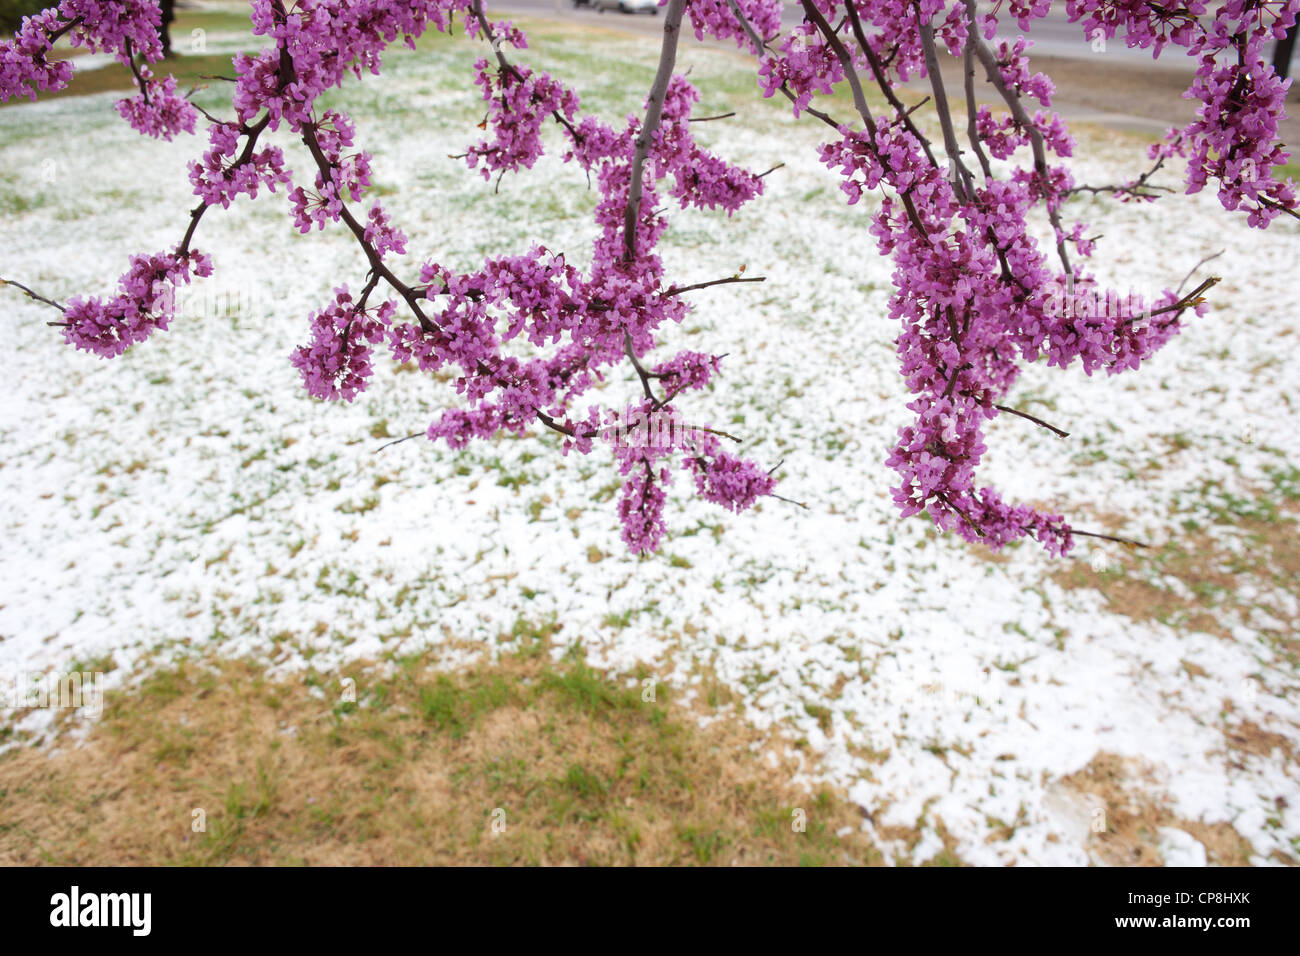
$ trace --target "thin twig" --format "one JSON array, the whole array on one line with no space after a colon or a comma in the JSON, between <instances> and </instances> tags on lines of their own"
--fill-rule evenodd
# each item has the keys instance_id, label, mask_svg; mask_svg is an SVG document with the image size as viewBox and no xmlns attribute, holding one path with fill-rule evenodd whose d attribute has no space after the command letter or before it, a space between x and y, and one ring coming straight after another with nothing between
<instances>
[{"instance_id":1,"label":"thin twig","mask_svg":"<svg viewBox=\"0 0 1300 956\"><path fill-rule=\"evenodd\" d=\"M1294 208L1288 207L1274 200L1261 196L1257 199L1261 205L1267 208L1271 208L1287 214L1295 218L1300 219L1300 211Z\"/></svg>"},{"instance_id":2,"label":"thin twig","mask_svg":"<svg viewBox=\"0 0 1300 956\"><path fill-rule=\"evenodd\" d=\"M22 291L30 298L51 306L62 312L66 312L66 308L58 302L40 295L21 283L0 277L0 287L7 286L12 286ZM61 325L64 323L57 323Z\"/></svg>"},{"instance_id":3,"label":"thin twig","mask_svg":"<svg viewBox=\"0 0 1300 956\"><path fill-rule=\"evenodd\" d=\"M689 426L692 430L702 431L720 437L726 438L736 443L742 443L742 439L727 432L704 426Z\"/></svg>"},{"instance_id":4,"label":"thin twig","mask_svg":"<svg viewBox=\"0 0 1300 956\"><path fill-rule=\"evenodd\" d=\"M1149 548L1148 544L1131 539L1099 533L1092 532L1071 528L1071 533L1075 535L1089 537L1119 543L1130 547Z\"/></svg>"},{"instance_id":5,"label":"thin twig","mask_svg":"<svg viewBox=\"0 0 1300 956\"><path fill-rule=\"evenodd\" d=\"M1062 438L1069 438L1069 433L1033 415L1005 405L995 404L993 407L999 411L1017 416L1032 422L1051 431Z\"/></svg>"},{"instance_id":6,"label":"thin twig","mask_svg":"<svg viewBox=\"0 0 1300 956\"><path fill-rule=\"evenodd\" d=\"M1221 281L1221 277L1211 276L1198 285L1193 291L1182 297L1179 301L1150 313L1151 317L1171 312L1181 312L1188 308L1204 303L1203 293L1217 284Z\"/></svg>"},{"instance_id":7,"label":"thin twig","mask_svg":"<svg viewBox=\"0 0 1300 956\"><path fill-rule=\"evenodd\" d=\"M735 275L724 278L697 283L681 287L674 285L664 292L663 296L674 296L687 292L719 285L741 283L753 283L766 281L766 276L752 277L744 277Z\"/></svg>"},{"instance_id":8,"label":"thin twig","mask_svg":"<svg viewBox=\"0 0 1300 956\"><path fill-rule=\"evenodd\" d=\"M377 454L389 447L427 434L423 431L410 434L406 436L388 442L376 449L374 453Z\"/></svg>"},{"instance_id":9,"label":"thin twig","mask_svg":"<svg viewBox=\"0 0 1300 956\"><path fill-rule=\"evenodd\" d=\"M806 510L810 507L806 503L794 500L775 493L776 492L769 492L769 496L781 501L792 504Z\"/></svg>"},{"instance_id":10,"label":"thin twig","mask_svg":"<svg viewBox=\"0 0 1300 956\"><path fill-rule=\"evenodd\" d=\"M1220 250L1219 252L1206 256L1196 263L1196 264L1189 272L1176 289L1174 293L1180 295L1183 287L1186 283L1196 272L1202 266L1206 263L1223 255L1227 250Z\"/></svg>"},{"instance_id":11,"label":"thin twig","mask_svg":"<svg viewBox=\"0 0 1300 956\"><path fill-rule=\"evenodd\" d=\"M979 537L985 537L987 536L983 529L962 509L948 498L944 493L940 492L935 495L936 497L960 516L969 524Z\"/></svg>"}]
</instances>

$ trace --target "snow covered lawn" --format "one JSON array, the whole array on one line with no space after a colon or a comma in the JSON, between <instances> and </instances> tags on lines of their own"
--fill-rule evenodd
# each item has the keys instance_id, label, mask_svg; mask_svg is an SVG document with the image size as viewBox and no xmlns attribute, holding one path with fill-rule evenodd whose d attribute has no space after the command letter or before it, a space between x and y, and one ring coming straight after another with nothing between
<instances>
[{"instance_id":1,"label":"snow covered lawn","mask_svg":"<svg viewBox=\"0 0 1300 956\"><path fill-rule=\"evenodd\" d=\"M1109 380L1036 367L1023 378L1014 403L1072 432L1068 441L1006 415L992 426L986 476L1010 496L1059 509L1083 526L1151 541L1149 554L1085 546L1062 562L1026 545L997 556L895 515L883 460L906 413L886 309L891 271L866 234L868 208L849 208L814 152L822 131L759 99L743 58L692 46L684 56L703 95L700 116L736 109L740 118L697 128L713 149L761 170L783 161L764 198L734 217L677 212L664 247L672 277L694 283L746 268L767 283L706 290L668 345L728 354L719 386L685 406L692 418L743 436L748 453L782 467L780 493L807 503L807 511L774 500L737 517L692 500L679 478L662 553L638 561L620 544L609 455L563 458L551 433L449 451L416 439L378 451L385 442L421 430L455 395L446 384L379 364L372 388L348 408L310 401L287 358L336 284L362 285L365 263L344 229L298 237L281 194L204 218L195 245L214 255L218 273L191 292L174 327L112 363L64 347L47 310L5 289L0 304L9 347L0 424L0 675L114 663L110 684L154 662L184 655L251 655L284 672L348 673L355 661L388 662L432 646L448 666L509 651L521 623L560 622L555 655L577 643L592 666L625 677L644 664L687 693L736 710L799 759L798 783L831 782L864 807L863 826L895 862L924 862L949 845L968 863L1300 861L1300 609L1294 517L1300 497L1300 308L1296 301L1300 230L1284 221L1261 235L1207 197L1174 196L1144 208L1081 200L1076 214L1106 236L1092 265L1110 284L1154 296L1215 251L1213 305L1144 370ZM157 252L179 241L192 202L184 166L201 141L157 145L130 132L102 95L0 109L0 273L57 297L108 292L133 252ZM579 174L551 158L494 190L448 154L463 152L483 114L467 79L477 47L459 39L392 56L384 78L351 85L342 96L375 160L376 182L413 252L459 268L539 241L577 261L589 257L594 197ZM525 61L573 80L610 119L638 108L657 48L642 38L553 26L537 29ZM1128 178L1144 164L1139 141L1082 129L1078 178L1095 184ZM15 742L40 733L49 712L8 712ZM609 382L604 399L618 406L636 393L630 382ZM303 169L302 148L280 136L292 166ZM223 113L219 89L199 96L205 108Z\"/></svg>"}]
</instances>

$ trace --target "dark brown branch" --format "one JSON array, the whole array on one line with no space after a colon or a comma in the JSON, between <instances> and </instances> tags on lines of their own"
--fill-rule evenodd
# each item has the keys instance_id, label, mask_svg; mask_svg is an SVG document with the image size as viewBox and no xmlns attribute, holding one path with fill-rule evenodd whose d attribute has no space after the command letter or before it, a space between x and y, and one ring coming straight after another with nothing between
<instances>
[{"instance_id":1,"label":"dark brown branch","mask_svg":"<svg viewBox=\"0 0 1300 956\"><path fill-rule=\"evenodd\" d=\"M1125 545L1125 546L1141 548L1150 548L1148 544L1131 539L1099 533L1092 532L1071 528L1071 533L1075 535L1105 540Z\"/></svg>"},{"instance_id":2,"label":"dark brown branch","mask_svg":"<svg viewBox=\"0 0 1300 956\"><path fill-rule=\"evenodd\" d=\"M1288 207L1270 198L1261 196L1257 198L1261 205L1267 208L1271 208L1287 214L1297 219L1300 219L1300 211L1294 208Z\"/></svg>"},{"instance_id":3,"label":"dark brown branch","mask_svg":"<svg viewBox=\"0 0 1300 956\"><path fill-rule=\"evenodd\" d=\"M419 437L426 435L426 431L421 431L390 441L381 446L375 450L375 455L387 448L400 443Z\"/></svg>"},{"instance_id":4,"label":"dark brown branch","mask_svg":"<svg viewBox=\"0 0 1300 956\"><path fill-rule=\"evenodd\" d=\"M77 16L62 27L51 33L47 33L47 40L52 45L58 41L64 35L83 22L83 17Z\"/></svg>"},{"instance_id":5,"label":"dark brown branch","mask_svg":"<svg viewBox=\"0 0 1300 956\"><path fill-rule=\"evenodd\" d=\"M987 535L983 530L966 512L953 502L942 492L938 492L935 496L937 498L960 516L969 524L979 537L986 537Z\"/></svg>"},{"instance_id":6,"label":"dark brown branch","mask_svg":"<svg viewBox=\"0 0 1300 956\"><path fill-rule=\"evenodd\" d=\"M674 285L664 292L663 296L673 296L696 290L719 285L741 283L754 283L766 281L766 277L744 277L737 275L693 284L681 287Z\"/></svg>"},{"instance_id":7,"label":"dark brown branch","mask_svg":"<svg viewBox=\"0 0 1300 956\"><path fill-rule=\"evenodd\" d=\"M131 42L128 38L124 43L123 52L126 57L137 87L140 91L146 106L149 102L149 96L146 83L136 64Z\"/></svg>"},{"instance_id":8,"label":"dark brown branch","mask_svg":"<svg viewBox=\"0 0 1300 956\"><path fill-rule=\"evenodd\" d=\"M1020 417L1034 423L1051 431L1062 438L1069 438L1069 433L1033 415L1008 406L996 404L993 407L999 411Z\"/></svg>"},{"instance_id":9,"label":"dark brown branch","mask_svg":"<svg viewBox=\"0 0 1300 956\"><path fill-rule=\"evenodd\" d=\"M1198 305L1204 302L1202 294L1220 282L1222 277L1212 276L1205 280L1192 291L1175 303L1151 312L1151 317L1172 312L1181 312L1188 308Z\"/></svg>"},{"instance_id":10,"label":"dark brown branch","mask_svg":"<svg viewBox=\"0 0 1300 956\"><path fill-rule=\"evenodd\" d=\"M393 273L382 261L382 257L366 237L364 225L360 223L340 197L340 207L339 216L352 232L368 259L372 273L384 279L404 300L408 307L417 318L424 332L431 333L438 331L437 327L424 313L418 303L419 296ZM333 164L324 153L316 134L315 122L302 123L301 136L326 183L332 180ZM282 89L296 81L296 72L291 55L284 41L280 39L278 79ZM278 22L283 23L287 15L282 0L272 0L272 7Z\"/></svg>"},{"instance_id":11,"label":"dark brown branch","mask_svg":"<svg viewBox=\"0 0 1300 956\"><path fill-rule=\"evenodd\" d=\"M12 286L24 292L29 298L51 306L62 312L66 312L66 307L54 300L44 297L21 283L0 277L0 287L8 286ZM62 325L65 323L52 323Z\"/></svg>"}]
</instances>

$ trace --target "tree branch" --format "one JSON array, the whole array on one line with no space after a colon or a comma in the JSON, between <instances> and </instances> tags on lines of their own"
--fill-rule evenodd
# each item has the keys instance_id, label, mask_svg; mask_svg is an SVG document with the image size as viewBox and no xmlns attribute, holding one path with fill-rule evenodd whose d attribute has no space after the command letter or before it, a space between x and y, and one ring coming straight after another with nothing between
<instances>
[{"instance_id":1,"label":"tree branch","mask_svg":"<svg viewBox=\"0 0 1300 956\"><path fill-rule=\"evenodd\" d=\"M1058 256L1067 274L1074 274L1065 247L1064 234L1057 205L1050 194L1049 177L1044 139L1028 115L1018 93L1008 88L992 50L985 43L976 26L977 0L965 0L969 25L967 42L974 47L975 54L985 68L989 82L995 87L1006 103L1017 125L1024 129L1029 136L1034 159L1034 165L1044 193L1046 209L1057 239L1056 243Z\"/></svg>"},{"instance_id":2,"label":"tree branch","mask_svg":"<svg viewBox=\"0 0 1300 956\"><path fill-rule=\"evenodd\" d=\"M636 259L636 229L639 218L643 187L644 166L651 144L660 124L666 92L674 70L685 0L669 0L665 18L659 64L648 100L644 119L635 143L628 198L624 219L624 261L630 263Z\"/></svg>"},{"instance_id":3,"label":"tree branch","mask_svg":"<svg viewBox=\"0 0 1300 956\"><path fill-rule=\"evenodd\" d=\"M719 279L696 283L686 286L679 287L675 285L671 287L662 294L666 296L674 296L687 292L719 285L741 283L756 283L766 281L766 277L745 277L734 275Z\"/></svg>"},{"instance_id":4,"label":"tree branch","mask_svg":"<svg viewBox=\"0 0 1300 956\"><path fill-rule=\"evenodd\" d=\"M955 177L954 186L960 198L968 202L972 200L974 195L973 177L963 161L952 120L945 87L940 72L932 25L919 22L920 13L918 9L918 26L937 113L941 126L945 148Z\"/></svg>"},{"instance_id":5,"label":"tree branch","mask_svg":"<svg viewBox=\"0 0 1300 956\"><path fill-rule=\"evenodd\" d=\"M993 407L999 411L1020 417L1034 423L1051 431L1062 438L1069 438L1069 433L1033 415L1005 405L995 404Z\"/></svg>"},{"instance_id":6,"label":"tree branch","mask_svg":"<svg viewBox=\"0 0 1300 956\"><path fill-rule=\"evenodd\" d=\"M21 283L0 277L0 287L7 286L12 286L24 292L29 298L51 306L62 312L66 312L66 307L54 300L44 297Z\"/></svg>"},{"instance_id":7,"label":"tree branch","mask_svg":"<svg viewBox=\"0 0 1300 956\"><path fill-rule=\"evenodd\" d=\"M1183 287L1186 283L1196 272L1204 264L1223 255L1226 250L1220 250L1219 252L1203 257L1188 273L1180 283L1174 294L1180 294Z\"/></svg>"}]
</instances>

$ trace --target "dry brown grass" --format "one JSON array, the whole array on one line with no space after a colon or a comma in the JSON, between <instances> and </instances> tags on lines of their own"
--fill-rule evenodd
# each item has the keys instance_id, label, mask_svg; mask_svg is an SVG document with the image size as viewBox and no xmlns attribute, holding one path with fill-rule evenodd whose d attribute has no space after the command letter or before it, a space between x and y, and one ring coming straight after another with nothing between
<instances>
[{"instance_id":1,"label":"dry brown grass","mask_svg":"<svg viewBox=\"0 0 1300 956\"><path fill-rule=\"evenodd\" d=\"M249 661L193 662L154 674L133 691L110 694L103 715L80 746L18 747L0 757L0 860L4 864L828 864L879 862L879 854L862 833L859 808L828 789L812 795L789 788L790 766L770 764L754 731L730 717L702 729L658 687L658 703L643 702L641 689L614 683L574 661L553 663L540 638L532 650L453 674L431 671L426 660L408 659L386 677L354 667L358 703L341 702L337 680L316 686L301 678L271 680ZM792 830L795 809L806 813L806 832ZM206 830L192 829L195 809L205 811ZM505 832L493 832L494 811Z\"/></svg>"},{"instance_id":2,"label":"dry brown grass","mask_svg":"<svg viewBox=\"0 0 1300 956\"><path fill-rule=\"evenodd\" d=\"M1241 517L1230 522L1245 544L1242 554L1224 549L1203 532L1187 532L1157 550L1124 552L1119 566L1099 572L1080 561L1055 571L1051 577L1064 588L1091 588L1103 594L1113 612L1137 621L1157 621L1230 639L1232 625L1246 621L1256 606L1288 625L1281 631L1260 631L1280 662L1300 667L1300 623L1282 607L1241 600L1239 593L1244 583L1294 590L1300 575L1300 525L1291 514L1296 510L1294 502L1285 502L1284 509L1272 521Z\"/></svg>"},{"instance_id":3,"label":"dry brown grass","mask_svg":"<svg viewBox=\"0 0 1300 956\"><path fill-rule=\"evenodd\" d=\"M1209 863L1222 866L1247 866L1253 851L1249 843L1227 822L1192 821L1178 817L1158 795L1159 787L1152 769L1139 760L1099 752L1087 766L1061 780L1065 786L1088 797L1090 804L1105 810L1105 831L1089 836L1090 849L1099 861L1112 866L1162 866L1164 862L1158 847L1158 828L1173 827L1187 832L1205 846Z\"/></svg>"}]
</instances>

